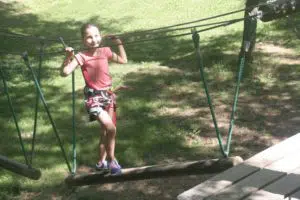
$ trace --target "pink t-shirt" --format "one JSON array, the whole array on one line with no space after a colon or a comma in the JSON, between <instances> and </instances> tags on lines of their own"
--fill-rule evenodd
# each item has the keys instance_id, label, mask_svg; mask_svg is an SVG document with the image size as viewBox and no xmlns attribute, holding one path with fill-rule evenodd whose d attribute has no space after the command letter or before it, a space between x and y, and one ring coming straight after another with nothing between
<instances>
[{"instance_id":1,"label":"pink t-shirt","mask_svg":"<svg viewBox=\"0 0 300 200\"><path fill-rule=\"evenodd\" d=\"M98 48L98 55L96 56L91 55L89 52L81 52L75 55L75 57L81 68L86 85L90 88L92 88L98 90L109 87L111 87L112 83L112 79L109 73L109 69L108 62L112 57L112 52L110 48L108 47Z\"/></svg>"}]
</instances>

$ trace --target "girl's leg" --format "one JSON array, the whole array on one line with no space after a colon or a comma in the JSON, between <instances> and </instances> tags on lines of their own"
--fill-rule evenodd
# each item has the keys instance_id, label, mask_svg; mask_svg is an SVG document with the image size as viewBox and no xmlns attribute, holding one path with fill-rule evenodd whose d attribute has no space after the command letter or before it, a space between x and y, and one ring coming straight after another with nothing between
<instances>
[{"instance_id":1,"label":"girl's leg","mask_svg":"<svg viewBox=\"0 0 300 200\"><path fill-rule=\"evenodd\" d=\"M104 126L102 124L101 126L100 134L99 145L99 162L104 163L105 160L107 155L106 152L105 144L107 140L106 135L106 130Z\"/></svg>"},{"instance_id":2,"label":"girl's leg","mask_svg":"<svg viewBox=\"0 0 300 200\"><path fill-rule=\"evenodd\" d=\"M98 119L106 130L106 141L104 141L105 145L106 155L107 153L107 158L110 162L111 161L115 159L114 153L115 149L115 147L116 128L109 114L107 114L111 112L110 111L106 112L107 111L103 111L98 115Z\"/></svg>"}]
</instances>

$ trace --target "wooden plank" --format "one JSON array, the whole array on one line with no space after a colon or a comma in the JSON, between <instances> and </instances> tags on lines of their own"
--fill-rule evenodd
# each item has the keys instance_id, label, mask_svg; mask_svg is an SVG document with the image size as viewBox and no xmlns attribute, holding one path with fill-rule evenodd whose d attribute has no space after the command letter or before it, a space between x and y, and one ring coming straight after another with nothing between
<instances>
[{"instance_id":1,"label":"wooden plank","mask_svg":"<svg viewBox=\"0 0 300 200\"><path fill-rule=\"evenodd\" d=\"M295 150L297 151L288 154L283 158L279 160L278 160L270 165L266 166L265 168L272 170L275 170L283 172L290 173L295 170L300 166L300 161L299 150Z\"/></svg>"},{"instance_id":2,"label":"wooden plank","mask_svg":"<svg viewBox=\"0 0 300 200\"><path fill-rule=\"evenodd\" d=\"M89 173L85 174L71 175L67 177L65 181L68 185L73 186L89 185L98 184L119 182L126 181L139 180L146 179L159 178L169 176L187 175L196 174L205 174L212 173L221 172L229 168L242 162L243 160L239 157L231 157L229 158L215 159L196 161L180 163L176 163L169 165L158 165L141 167L137 168L123 169L121 174L113 175L102 173Z\"/></svg>"},{"instance_id":3,"label":"wooden plank","mask_svg":"<svg viewBox=\"0 0 300 200\"><path fill-rule=\"evenodd\" d=\"M245 177L274 162L274 161L282 159L286 154L289 154L294 151L300 150L300 148L297 148L300 141L300 133L295 135L257 154L252 157L244 162L244 163L227 170L221 174L218 175L180 194L177 198L179 200L201 200L233 184L237 181Z\"/></svg>"},{"instance_id":4,"label":"wooden plank","mask_svg":"<svg viewBox=\"0 0 300 200\"><path fill-rule=\"evenodd\" d=\"M245 163L251 165L262 168L274 162L274 161L282 159L286 155L291 153L292 152L299 151L300 147L299 148L300 138L300 133L297 134L271 147L253 156L245 161Z\"/></svg>"},{"instance_id":5,"label":"wooden plank","mask_svg":"<svg viewBox=\"0 0 300 200\"><path fill-rule=\"evenodd\" d=\"M259 171L246 178L231 186L223 190L215 195L209 197L210 200L237 200L242 198L252 192L257 191L257 189L262 187L286 175L285 174L284 172L280 172L267 169L263 169Z\"/></svg>"},{"instance_id":6,"label":"wooden plank","mask_svg":"<svg viewBox=\"0 0 300 200\"><path fill-rule=\"evenodd\" d=\"M252 193L257 191L262 188L263 188L267 185L271 184L281 178L285 176L289 172L290 172L299 166L300 162L300 157L298 152L293 152L282 159L275 162L263 169L255 173L236 183L235 185L228 187L209 198L211 200L238 200L250 195Z\"/></svg>"},{"instance_id":7,"label":"wooden plank","mask_svg":"<svg viewBox=\"0 0 300 200\"><path fill-rule=\"evenodd\" d=\"M286 195L290 194L292 192L300 187L300 167L299 167L291 173L284 177L285 178L280 179L272 184L254 193L250 196L245 199L247 200L271 200L284 199Z\"/></svg>"},{"instance_id":8,"label":"wooden plank","mask_svg":"<svg viewBox=\"0 0 300 200\"><path fill-rule=\"evenodd\" d=\"M260 170L260 168L242 163L242 164L238 165L235 167L229 169L224 172L217 175L208 180L203 183L198 185L191 189L186 191L178 196L177 199L180 200L201 200L208 196L209 196L220 190L229 186L243 178Z\"/></svg>"}]
</instances>

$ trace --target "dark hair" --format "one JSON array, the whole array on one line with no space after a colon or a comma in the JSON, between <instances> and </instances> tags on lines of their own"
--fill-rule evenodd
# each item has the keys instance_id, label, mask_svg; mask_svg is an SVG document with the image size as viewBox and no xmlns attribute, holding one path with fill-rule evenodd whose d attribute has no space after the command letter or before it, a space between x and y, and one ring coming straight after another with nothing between
<instances>
[{"instance_id":1,"label":"dark hair","mask_svg":"<svg viewBox=\"0 0 300 200\"><path fill-rule=\"evenodd\" d=\"M87 29L91 27L94 27L99 28L95 25L90 23L85 23L87 24L83 24L81 28L81 37L83 38Z\"/></svg>"}]
</instances>

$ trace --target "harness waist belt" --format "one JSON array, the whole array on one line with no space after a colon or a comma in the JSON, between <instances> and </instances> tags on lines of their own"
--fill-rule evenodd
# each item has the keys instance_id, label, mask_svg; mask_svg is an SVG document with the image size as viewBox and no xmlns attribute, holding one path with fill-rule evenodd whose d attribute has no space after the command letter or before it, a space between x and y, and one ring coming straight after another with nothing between
<instances>
[{"instance_id":1,"label":"harness waist belt","mask_svg":"<svg viewBox=\"0 0 300 200\"><path fill-rule=\"evenodd\" d=\"M105 93L106 92L110 94L112 94L112 91L109 89L111 89L110 87L104 88L100 90L93 89L91 88L85 87L85 93L89 94L87 95L92 95L92 96Z\"/></svg>"}]
</instances>

